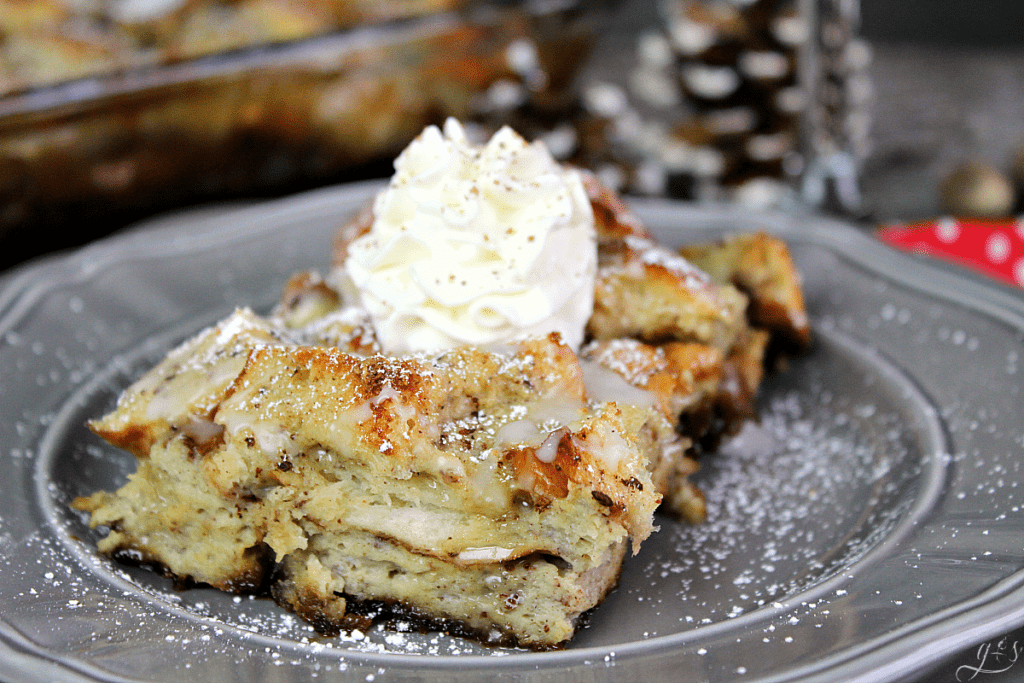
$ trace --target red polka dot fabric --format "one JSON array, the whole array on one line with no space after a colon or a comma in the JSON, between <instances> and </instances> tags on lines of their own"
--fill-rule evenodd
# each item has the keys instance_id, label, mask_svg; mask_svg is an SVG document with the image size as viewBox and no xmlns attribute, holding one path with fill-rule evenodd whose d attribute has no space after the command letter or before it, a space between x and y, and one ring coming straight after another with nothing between
<instances>
[{"instance_id":1,"label":"red polka dot fabric","mask_svg":"<svg viewBox=\"0 0 1024 683\"><path fill-rule=\"evenodd\" d=\"M947 218L917 224L884 226L878 230L877 235L880 240L902 250L926 254L968 267L1002 282L1024 287L1024 216L1015 220L993 221Z\"/></svg>"}]
</instances>

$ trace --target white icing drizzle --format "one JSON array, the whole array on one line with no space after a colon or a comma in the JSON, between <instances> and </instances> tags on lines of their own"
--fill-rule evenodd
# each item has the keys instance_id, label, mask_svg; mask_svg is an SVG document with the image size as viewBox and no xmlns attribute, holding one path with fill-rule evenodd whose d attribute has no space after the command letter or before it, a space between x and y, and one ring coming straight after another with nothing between
<instances>
[{"instance_id":1,"label":"white icing drizzle","mask_svg":"<svg viewBox=\"0 0 1024 683\"><path fill-rule=\"evenodd\" d=\"M181 428L183 433L198 444L202 445L210 443L220 436L224 431L224 427L210 420L196 416L191 416Z\"/></svg>"},{"instance_id":2,"label":"white icing drizzle","mask_svg":"<svg viewBox=\"0 0 1024 683\"><path fill-rule=\"evenodd\" d=\"M618 373L596 362L581 359L580 363L583 370L584 379L587 395L591 400L599 402L608 402L612 401L622 405L634 405L640 407L657 407L657 397L651 392L640 388L631 384Z\"/></svg>"},{"instance_id":3,"label":"white icing drizzle","mask_svg":"<svg viewBox=\"0 0 1024 683\"><path fill-rule=\"evenodd\" d=\"M564 436L569 433L568 428L563 427L550 433L535 451L535 457L542 462L551 463L555 461L559 444Z\"/></svg>"}]
</instances>

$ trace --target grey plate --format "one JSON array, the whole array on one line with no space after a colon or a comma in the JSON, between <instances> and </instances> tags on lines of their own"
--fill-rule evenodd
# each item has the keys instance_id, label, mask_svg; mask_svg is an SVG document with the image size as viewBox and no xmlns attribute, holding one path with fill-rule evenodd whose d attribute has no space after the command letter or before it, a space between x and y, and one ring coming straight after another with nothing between
<instances>
[{"instance_id":1,"label":"grey plate","mask_svg":"<svg viewBox=\"0 0 1024 683\"><path fill-rule=\"evenodd\" d=\"M330 189L254 207L179 214L67 256L41 262L10 275L0 286L0 457L6 482L0 506L0 676L12 681L174 681L459 680L891 681L909 677L960 649L1024 624L1024 448L1020 363L1024 354L1024 297L890 250L846 225L808 217L763 216L659 202L635 202L640 215L668 242L696 241L731 230L769 229L789 240L803 275L818 342L813 351L767 382L761 417L698 475L710 502L708 523L693 528L660 518L661 528L627 564L619 588L593 615L590 624L565 651L541 653L491 649L440 634L376 632L324 639L272 603L200 589L179 592L158 576L114 564L94 553L95 536L66 505L73 496L117 485L132 468L132 459L91 435L82 424L111 406L118 392L174 344L242 304L265 311L293 270L327 267L333 228L379 186L370 184Z\"/></svg>"}]
</instances>

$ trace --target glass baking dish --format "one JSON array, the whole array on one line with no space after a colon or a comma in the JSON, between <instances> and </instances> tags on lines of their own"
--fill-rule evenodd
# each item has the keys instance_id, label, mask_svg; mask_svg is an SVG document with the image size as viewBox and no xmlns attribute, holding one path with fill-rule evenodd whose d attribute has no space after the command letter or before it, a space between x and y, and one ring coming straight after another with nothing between
<instances>
[{"instance_id":1,"label":"glass baking dish","mask_svg":"<svg viewBox=\"0 0 1024 683\"><path fill-rule=\"evenodd\" d=\"M453 11L434 12L445 0L410 2L416 16L393 19L380 8L368 23L296 40L241 48L183 60L170 57L154 63L42 87L9 91L0 103L0 268L40 251L78 244L127 223L162 210L214 200L278 195L328 183L390 174L390 160L425 126L451 116L468 118L511 97L526 98L540 115L557 116L561 107L571 106L573 80L612 3L608 1L457 2ZM28 235L28 253L11 246Z\"/></svg>"}]
</instances>

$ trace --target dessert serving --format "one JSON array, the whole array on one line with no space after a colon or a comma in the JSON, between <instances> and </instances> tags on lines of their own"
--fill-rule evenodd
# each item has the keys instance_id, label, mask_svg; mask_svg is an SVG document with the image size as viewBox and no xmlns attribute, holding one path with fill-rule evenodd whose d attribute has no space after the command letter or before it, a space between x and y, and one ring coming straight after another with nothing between
<instances>
[{"instance_id":1,"label":"dessert serving","mask_svg":"<svg viewBox=\"0 0 1024 683\"><path fill-rule=\"evenodd\" d=\"M137 470L121 488L74 501L105 534L98 549L111 557L152 565L170 576L231 591L269 591L276 601L325 631L365 626L379 616L396 614L491 642L541 649L563 645L615 584L626 552L636 552L655 528L655 509L699 523L704 501L689 479L700 455L753 414L753 399L773 343L803 346L810 341L798 279L784 245L767 235L749 235L687 251L687 258L659 247L623 203L587 172L558 165L543 146L504 129L482 145L472 144L457 121L441 128L427 128L395 161L395 175L373 203L338 231L333 266L328 274L296 273L278 305L265 316L243 308L178 347L123 393L113 411L89 424L95 433L138 458Z\"/></svg>"}]
</instances>

